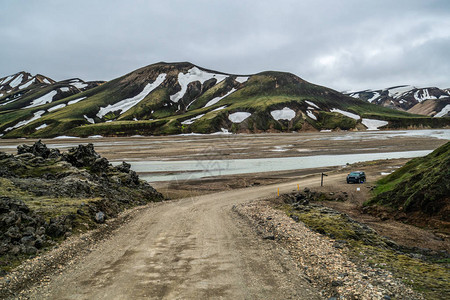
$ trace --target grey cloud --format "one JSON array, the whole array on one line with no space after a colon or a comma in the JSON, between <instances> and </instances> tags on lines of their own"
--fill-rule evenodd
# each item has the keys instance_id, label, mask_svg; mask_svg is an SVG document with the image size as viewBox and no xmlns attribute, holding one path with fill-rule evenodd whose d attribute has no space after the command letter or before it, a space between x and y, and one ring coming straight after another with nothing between
<instances>
[{"instance_id":1,"label":"grey cloud","mask_svg":"<svg viewBox=\"0 0 450 300\"><path fill-rule=\"evenodd\" d=\"M275 70L291 72L309 81L339 90L377 88L400 84L416 84L450 87L448 54L450 49L450 5L448 1L402 0L398 1L376 0L371 1L349 0L342 1L324 0L295 1L291 0L276 1L87 1L65 2L53 0L29 1L5 0L5 13L0 20L0 39L8 46L0 48L0 77L22 70L44 74L59 80L76 76L88 80L109 80L146 65L160 61L190 61L204 67L237 74L249 74L267 70Z\"/></svg>"}]
</instances>

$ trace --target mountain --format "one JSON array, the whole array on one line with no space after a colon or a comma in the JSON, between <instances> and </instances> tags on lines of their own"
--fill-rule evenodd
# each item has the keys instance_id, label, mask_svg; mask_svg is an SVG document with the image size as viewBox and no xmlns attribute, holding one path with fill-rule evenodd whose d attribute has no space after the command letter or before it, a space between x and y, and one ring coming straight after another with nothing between
<instances>
[{"instance_id":1,"label":"mountain","mask_svg":"<svg viewBox=\"0 0 450 300\"><path fill-rule=\"evenodd\" d=\"M407 216L416 220L433 218L438 223L446 224L448 231L448 223L450 219L450 181L448 180L450 176L450 142L440 147L427 156L413 159L406 164L401 168L377 182L374 198L369 201L367 205L382 205L389 208L397 215L401 217ZM423 223L429 225L429 220Z\"/></svg>"},{"instance_id":2,"label":"mountain","mask_svg":"<svg viewBox=\"0 0 450 300\"><path fill-rule=\"evenodd\" d=\"M187 62L179 63L165 63L161 62L141 68L123 76L76 94L61 95L61 82L42 89L37 93L24 96L10 103L0 99L0 133L4 138L21 137L53 137L61 135L81 136L100 135L116 136L141 134L146 135L192 133L237 132L282 132L320 130L360 130L384 128L425 127L444 127L449 125L448 118L429 118L375 105L347 96L328 88L310 83L290 73L268 71L251 75L235 75L205 69Z\"/></svg>"},{"instance_id":3,"label":"mountain","mask_svg":"<svg viewBox=\"0 0 450 300\"><path fill-rule=\"evenodd\" d=\"M351 92L345 93L349 96L367 101L382 106L409 112L414 114L418 114L436 117L450 116L450 89L440 89L435 87L421 88L417 88L413 86L404 85L402 86L397 86L380 90L366 90L355 92Z\"/></svg>"}]
</instances>

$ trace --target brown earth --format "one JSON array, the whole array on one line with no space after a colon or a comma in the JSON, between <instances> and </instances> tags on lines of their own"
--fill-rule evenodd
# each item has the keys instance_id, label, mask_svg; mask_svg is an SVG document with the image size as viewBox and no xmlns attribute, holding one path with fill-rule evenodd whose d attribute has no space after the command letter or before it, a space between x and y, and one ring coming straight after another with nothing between
<instances>
[{"instance_id":1,"label":"brown earth","mask_svg":"<svg viewBox=\"0 0 450 300\"><path fill-rule=\"evenodd\" d=\"M344 202L329 202L325 204L347 213L353 218L367 223L381 234L389 237L399 244L449 251L449 237L388 219L384 220L361 213L361 203L368 197L370 189L383 171L387 173L404 164L408 160L384 160L351 166L295 171L237 175L174 183L162 182L153 184L159 191L170 197L179 199L145 207L137 212L131 220L91 247L87 253L64 258L55 274L49 274L41 284L23 293L23 297L60 299L121 298L166 298L171 299L188 298L193 299L206 298L275 299L298 298L324 299L320 283L309 282L304 272L290 256L277 248L277 244L257 236L245 222L232 212L232 206L257 200L276 197L277 193L287 193L306 187L326 192L348 192L348 200ZM132 160L245 158L360 153L435 149L447 141L426 137L404 137L370 140L356 133L350 133L353 138L348 140L326 138L346 137L349 133L312 134L209 136L84 139L43 141L50 147L56 145L65 148L88 142L94 142L99 153L111 160ZM365 171L369 181L360 185L346 185L345 174L354 169ZM0 151L15 152L15 146L24 140L0 140ZM16 272L1 280L5 287L19 277ZM326 172L324 187L320 187L320 172ZM287 151L275 151L277 146Z\"/></svg>"}]
</instances>

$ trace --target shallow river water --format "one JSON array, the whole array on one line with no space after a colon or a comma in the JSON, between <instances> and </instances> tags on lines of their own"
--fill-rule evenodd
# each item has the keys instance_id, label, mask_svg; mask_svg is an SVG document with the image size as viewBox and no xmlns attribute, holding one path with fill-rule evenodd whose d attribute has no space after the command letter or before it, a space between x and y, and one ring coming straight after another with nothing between
<instances>
[{"instance_id":1,"label":"shallow river water","mask_svg":"<svg viewBox=\"0 0 450 300\"><path fill-rule=\"evenodd\" d=\"M424 151L411 151L397 152L375 153L352 154L336 155L322 155L299 157L266 158L252 159L220 160L199 160L177 161L147 161L131 162L132 169L141 174L141 178L150 182L197 179L205 177L264 172L283 171L335 166L339 166L359 162L385 159L408 158L412 158L426 155L432 151L426 150ZM149 174L151 171L158 174Z\"/></svg>"}]
</instances>

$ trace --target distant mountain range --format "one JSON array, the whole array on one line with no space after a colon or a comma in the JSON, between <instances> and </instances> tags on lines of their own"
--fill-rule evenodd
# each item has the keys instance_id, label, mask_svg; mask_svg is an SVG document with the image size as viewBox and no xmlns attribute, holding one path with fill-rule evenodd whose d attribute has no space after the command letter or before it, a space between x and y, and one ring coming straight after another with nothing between
<instances>
[{"instance_id":1,"label":"distant mountain range","mask_svg":"<svg viewBox=\"0 0 450 300\"><path fill-rule=\"evenodd\" d=\"M435 87L417 88L413 86L404 85L402 86L397 86L380 90L367 90L345 93L352 97L364 100L375 104L416 114L426 115L436 117L450 116L450 89L440 89Z\"/></svg>"},{"instance_id":2,"label":"distant mountain range","mask_svg":"<svg viewBox=\"0 0 450 300\"><path fill-rule=\"evenodd\" d=\"M433 128L450 126L450 118L433 118L373 104L360 99L374 101L375 91L365 91L351 97L328 88L310 83L290 73L268 71L250 75L235 75L210 70L185 62L181 63L158 63L141 68L123 76L107 82L85 82L77 78L56 82L44 76L22 72L0 79L0 134L1 138L26 137L55 137L63 135L84 137L94 135L113 136L178 134L185 133L246 132L250 133L333 130L370 130L392 128ZM427 92L438 100L446 100L432 90ZM379 96L390 93L379 91Z\"/></svg>"}]
</instances>

